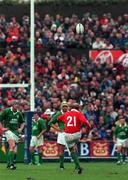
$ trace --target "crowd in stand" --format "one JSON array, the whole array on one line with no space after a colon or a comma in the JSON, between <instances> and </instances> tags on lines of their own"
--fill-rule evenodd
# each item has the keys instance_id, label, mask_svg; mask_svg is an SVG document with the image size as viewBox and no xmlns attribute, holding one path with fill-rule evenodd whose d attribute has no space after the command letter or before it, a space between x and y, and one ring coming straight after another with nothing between
<instances>
[{"instance_id":1,"label":"crowd in stand","mask_svg":"<svg viewBox=\"0 0 128 180\"><path fill-rule=\"evenodd\" d=\"M77 15L74 14L70 17L63 17L59 14L54 18L48 14L46 15L45 16L43 20L42 19L38 13L35 14L36 18L36 44L37 48L47 47L52 48L61 49L63 50L69 48L83 48L106 49L119 48L124 47L128 47L128 14L124 14L124 16L120 16L115 19L112 17L111 13L105 14L104 13L102 17L98 17L98 16L94 14L92 15L89 13L84 14L82 18L80 20ZM75 32L76 25L78 22L82 23L84 26L85 31L83 34L79 35Z\"/></svg>"},{"instance_id":2,"label":"crowd in stand","mask_svg":"<svg viewBox=\"0 0 128 180\"><path fill-rule=\"evenodd\" d=\"M85 13L80 19L75 13L70 17L64 17L58 14L54 17L49 14L46 14L45 17L41 17L39 13L35 12L35 38L36 48L51 48L60 49L64 50L68 48L85 48L102 49L123 48L128 47L128 14L124 14L123 16L119 16L116 18L112 17L111 13L107 13L100 17L95 14ZM27 15L23 16L21 22L17 22L16 17L13 17L8 21L4 15L0 15L0 47L9 48L8 50L18 47L24 48L29 47L30 41L29 36L30 38L30 19ZM84 34L76 34L76 23L82 23L84 27Z\"/></svg>"},{"instance_id":3,"label":"crowd in stand","mask_svg":"<svg viewBox=\"0 0 128 180\"><path fill-rule=\"evenodd\" d=\"M110 139L112 138L113 126L119 115L125 115L128 122L128 74L127 67L123 67L121 64L103 63L92 61L87 59L84 55L78 56L74 56L70 54L64 53L62 51L58 51L56 54L52 54L48 51L45 55L37 54L36 58L35 69L35 81L36 85L35 94L35 103L36 111L43 112L49 108L54 112L60 109L60 105L63 100L67 100L69 103L76 102L80 103L81 109L87 118L90 122L92 127L92 133L90 136L95 139L100 139L105 138ZM13 99L18 99L21 103L21 110L26 111L30 109L29 105L30 100L29 94L25 88L18 88L17 92L16 89L12 88L5 91L6 90L1 89L5 94L5 98L1 97L1 105L9 105Z\"/></svg>"},{"instance_id":4,"label":"crowd in stand","mask_svg":"<svg viewBox=\"0 0 128 180\"><path fill-rule=\"evenodd\" d=\"M69 103L78 102L81 106L82 111L91 124L91 132L88 138L95 139L105 139L112 140L113 127L119 115L125 115L127 122L128 120L128 69L120 64L104 63L97 62L87 59L85 55L76 56L66 53L66 48L89 48L100 49L123 48L128 47L128 13L115 19L114 19L110 13L104 15L100 18L96 15L85 14L81 20L78 19L77 15L72 15L72 17L63 17L57 14L55 18L47 14L43 19L38 13L35 13L36 30L35 35L36 49L47 48L54 48L58 50L52 54L49 49L45 54L37 53L35 59L35 103L36 111L43 112L49 108L54 112L59 110L61 102L66 99ZM0 53L0 84L5 83L30 83L30 57L29 48L30 40L29 17L25 16L22 19L22 23L17 22L16 18L14 17L8 22L5 16L1 14L0 19L0 48L5 48ZM0 108L1 110L10 105L14 99L18 99L21 103L20 107L23 112L30 110L30 101L29 88L0 88ZM85 33L81 35L76 34L75 27L78 22L82 22L85 29ZM83 139L87 139L87 137L83 137Z\"/></svg>"}]
</instances>

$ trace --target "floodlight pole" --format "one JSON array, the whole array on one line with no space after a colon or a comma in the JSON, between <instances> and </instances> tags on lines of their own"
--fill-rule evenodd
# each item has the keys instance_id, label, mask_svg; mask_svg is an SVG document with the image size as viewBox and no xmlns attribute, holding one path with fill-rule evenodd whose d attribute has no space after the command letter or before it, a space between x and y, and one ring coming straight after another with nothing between
<instances>
[{"instance_id":1,"label":"floodlight pole","mask_svg":"<svg viewBox=\"0 0 128 180\"><path fill-rule=\"evenodd\" d=\"M34 7L35 3L34 5L34 0L30 0L30 35L31 33L30 38L30 110L33 111L35 110L35 85L34 73L34 69L35 53L35 40L34 35L35 37L34 33L35 35L35 29L34 14L35 11L33 10L35 9Z\"/></svg>"}]
</instances>

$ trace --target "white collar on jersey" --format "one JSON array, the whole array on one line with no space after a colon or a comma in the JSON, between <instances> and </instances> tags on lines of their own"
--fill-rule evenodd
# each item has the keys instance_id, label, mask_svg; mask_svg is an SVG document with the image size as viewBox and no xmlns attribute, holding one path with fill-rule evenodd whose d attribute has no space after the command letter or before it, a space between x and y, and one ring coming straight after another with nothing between
<instances>
[{"instance_id":1,"label":"white collar on jersey","mask_svg":"<svg viewBox=\"0 0 128 180\"><path fill-rule=\"evenodd\" d=\"M64 113L61 109L61 113L64 114Z\"/></svg>"},{"instance_id":2,"label":"white collar on jersey","mask_svg":"<svg viewBox=\"0 0 128 180\"><path fill-rule=\"evenodd\" d=\"M80 112L76 109L71 109L71 111Z\"/></svg>"},{"instance_id":3,"label":"white collar on jersey","mask_svg":"<svg viewBox=\"0 0 128 180\"><path fill-rule=\"evenodd\" d=\"M127 125L127 123L125 123L124 126L122 126L120 123L120 127L124 127L128 126Z\"/></svg>"},{"instance_id":4,"label":"white collar on jersey","mask_svg":"<svg viewBox=\"0 0 128 180\"><path fill-rule=\"evenodd\" d=\"M15 114L19 111L17 110L15 113L12 108L13 107L10 107L11 111Z\"/></svg>"}]
</instances>

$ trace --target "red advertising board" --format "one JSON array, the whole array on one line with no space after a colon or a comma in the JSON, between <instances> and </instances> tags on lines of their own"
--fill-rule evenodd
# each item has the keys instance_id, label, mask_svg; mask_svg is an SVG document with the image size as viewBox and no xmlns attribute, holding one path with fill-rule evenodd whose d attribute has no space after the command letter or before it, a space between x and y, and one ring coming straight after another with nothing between
<instances>
[{"instance_id":1,"label":"red advertising board","mask_svg":"<svg viewBox=\"0 0 128 180\"><path fill-rule=\"evenodd\" d=\"M109 157L110 155L109 147L110 149L109 144L108 142L103 142L105 141L101 142L103 141L94 141L96 142L91 142L90 147L90 157Z\"/></svg>"},{"instance_id":2,"label":"red advertising board","mask_svg":"<svg viewBox=\"0 0 128 180\"><path fill-rule=\"evenodd\" d=\"M116 156L117 149L115 144L112 142L100 140L101 141L95 141L79 143L78 144L77 149L78 147L78 152L79 158L88 158L86 157L93 158L112 158ZM59 158L59 154L58 147L57 143L53 141L48 141L44 143L42 150L42 158L47 159L47 158L50 159ZM69 158L70 156L70 155L69 151L65 148L65 158Z\"/></svg>"},{"instance_id":3,"label":"red advertising board","mask_svg":"<svg viewBox=\"0 0 128 180\"><path fill-rule=\"evenodd\" d=\"M42 150L43 148L42 155L44 157L58 157L59 156L58 147L57 143L55 142L49 141L51 142L45 142L45 145L44 143Z\"/></svg>"},{"instance_id":4,"label":"red advertising board","mask_svg":"<svg viewBox=\"0 0 128 180\"><path fill-rule=\"evenodd\" d=\"M125 51L125 52L121 50L91 50L89 53L90 60L91 59L95 61L100 61L102 63L106 62L107 63L113 63L117 62L121 63L124 67L128 67L128 50Z\"/></svg>"}]
</instances>

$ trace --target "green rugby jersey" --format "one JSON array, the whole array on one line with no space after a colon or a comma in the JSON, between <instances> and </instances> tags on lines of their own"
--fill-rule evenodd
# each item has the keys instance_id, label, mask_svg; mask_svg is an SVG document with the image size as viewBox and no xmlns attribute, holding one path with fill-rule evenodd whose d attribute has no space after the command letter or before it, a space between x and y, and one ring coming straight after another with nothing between
<instances>
[{"instance_id":1,"label":"green rugby jersey","mask_svg":"<svg viewBox=\"0 0 128 180\"><path fill-rule=\"evenodd\" d=\"M63 114L61 111L58 111L58 112L54 114L52 118L49 122L48 125L50 126L52 124L58 123L59 128L62 130L64 130L64 123L62 121L58 121L57 118L57 117Z\"/></svg>"},{"instance_id":2,"label":"green rugby jersey","mask_svg":"<svg viewBox=\"0 0 128 180\"><path fill-rule=\"evenodd\" d=\"M24 124L24 120L22 112L18 110L15 112L13 112L12 108L7 108L3 110L0 114L0 121L3 125L6 129L7 128L13 132L17 135L18 135L17 129L21 127L20 126L23 122Z\"/></svg>"},{"instance_id":3,"label":"green rugby jersey","mask_svg":"<svg viewBox=\"0 0 128 180\"><path fill-rule=\"evenodd\" d=\"M126 124L123 126L120 124L116 126L114 134L115 134L115 137L123 140L123 139L127 139L128 137L128 124Z\"/></svg>"},{"instance_id":4,"label":"green rugby jersey","mask_svg":"<svg viewBox=\"0 0 128 180\"><path fill-rule=\"evenodd\" d=\"M38 136L41 132L41 131L46 129L46 123L44 119L40 118L36 121L33 119L32 122L32 135L34 136Z\"/></svg>"}]
</instances>

